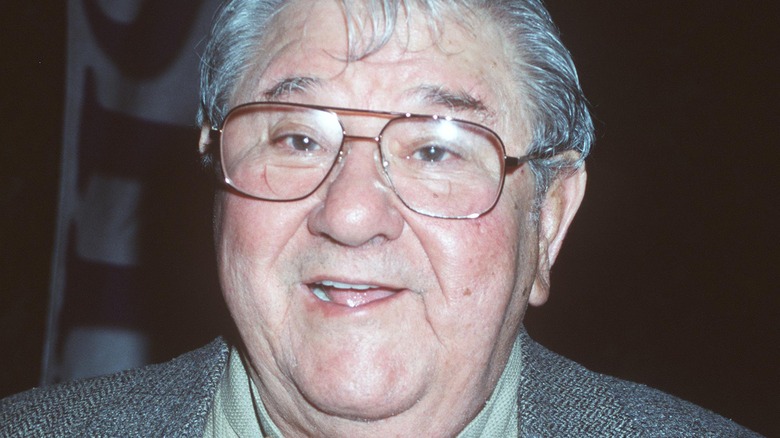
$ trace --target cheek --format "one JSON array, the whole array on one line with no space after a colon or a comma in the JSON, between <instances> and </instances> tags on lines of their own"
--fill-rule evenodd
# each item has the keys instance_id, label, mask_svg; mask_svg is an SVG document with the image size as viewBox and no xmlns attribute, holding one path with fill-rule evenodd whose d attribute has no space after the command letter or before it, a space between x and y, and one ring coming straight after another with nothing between
<instances>
[{"instance_id":1,"label":"cheek","mask_svg":"<svg viewBox=\"0 0 780 438\"><path fill-rule=\"evenodd\" d=\"M260 253L256 249L265 245L261 237L252 232L256 216L246 204L236 200L234 195L225 194L219 199L215 213L215 242L220 280L224 297L235 318L237 308L246 313L252 312L251 298L252 284L256 282L253 278L257 273L264 264L261 260L256 259L251 255Z\"/></svg>"},{"instance_id":2,"label":"cheek","mask_svg":"<svg viewBox=\"0 0 780 438\"><path fill-rule=\"evenodd\" d=\"M446 326L454 332L470 329L488 336L495 336L495 331L501 327L505 314L518 283L518 269L522 239L519 222L512 216L496 215L491 214L475 220L452 222L446 223L446 230L428 227L425 234L418 234L428 256L441 294L425 297L430 319ZM493 328L480 327L487 323L494 324ZM442 299L440 303L433 303L433 299Z\"/></svg>"},{"instance_id":3,"label":"cheek","mask_svg":"<svg viewBox=\"0 0 780 438\"><path fill-rule=\"evenodd\" d=\"M501 280L509 276L508 274L514 271L514 262L516 254L517 235L509 230L505 230L501 227L508 225L503 223L497 223L488 219L479 219L468 225L469 229L459 234L459 238L453 247L453 260L459 260L456 277L470 276L471 278L461 278L462 281L469 283L476 281L477 285L482 285L487 288L490 283L500 288Z\"/></svg>"},{"instance_id":4,"label":"cheek","mask_svg":"<svg viewBox=\"0 0 780 438\"><path fill-rule=\"evenodd\" d=\"M532 215L532 195L527 192L506 190L495 209L488 214L474 220L438 222L439 228L428 226L418 234L430 260L445 301L431 317L457 325L470 324L476 327L491 321L498 325L485 333L495 333L508 318L520 319L535 273L538 248L538 238Z\"/></svg>"},{"instance_id":5,"label":"cheek","mask_svg":"<svg viewBox=\"0 0 780 438\"><path fill-rule=\"evenodd\" d=\"M291 274L289 263L282 262L284 256L291 246L300 223L298 211L287 204L273 204L244 198L230 194L224 194L218 201L215 211L215 233L219 274L223 296L244 341L257 356L268 357L279 348L270 340L282 338L282 329L289 306L288 294Z\"/></svg>"},{"instance_id":6,"label":"cheek","mask_svg":"<svg viewBox=\"0 0 780 438\"><path fill-rule=\"evenodd\" d=\"M280 306L277 296L269 293L280 288L288 282L284 264L279 262L282 255L289 246L300 223L294 215L280 211L277 205L270 206L265 202L246 199L230 194L226 194L219 200L215 213L215 234L217 259L223 295L232 312L250 313L264 311L258 304L262 302L276 307Z\"/></svg>"},{"instance_id":7,"label":"cheek","mask_svg":"<svg viewBox=\"0 0 780 438\"><path fill-rule=\"evenodd\" d=\"M248 257L257 262L269 263L277 258L294 236L301 229L304 213L291 204L273 203L243 198L237 195L225 194L219 202L215 212L215 233L216 245L220 259Z\"/></svg>"},{"instance_id":8,"label":"cheek","mask_svg":"<svg viewBox=\"0 0 780 438\"><path fill-rule=\"evenodd\" d=\"M453 279L465 284L472 283L481 284L485 287L510 287L512 274L517 270L519 259L526 249L528 243L533 240L527 231L527 227L520 220L521 212L508 209L504 212L495 211L478 219L458 222L446 232L438 230L429 231L428 247L438 247L435 251L428 252L442 280Z\"/></svg>"},{"instance_id":9,"label":"cheek","mask_svg":"<svg viewBox=\"0 0 780 438\"><path fill-rule=\"evenodd\" d=\"M429 226L426 234L418 233L421 243L425 247L433 268L440 292L424 295L426 318L447 353L438 357L439 368L445 372L452 383L479 377L480 381L489 381L495 378L503 365L504 354L509 351L521 320L526 298L522 293L531 276L518 267L524 264L522 252L527 248L524 227L513 208L493 212L475 220L446 222L446 231Z\"/></svg>"}]
</instances>

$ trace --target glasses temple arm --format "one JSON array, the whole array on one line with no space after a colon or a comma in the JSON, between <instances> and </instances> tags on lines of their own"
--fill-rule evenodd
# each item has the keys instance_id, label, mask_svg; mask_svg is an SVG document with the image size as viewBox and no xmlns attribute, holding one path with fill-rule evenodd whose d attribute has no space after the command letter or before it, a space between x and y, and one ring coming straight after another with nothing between
<instances>
[{"instance_id":1,"label":"glasses temple arm","mask_svg":"<svg viewBox=\"0 0 780 438\"><path fill-rule=\"evenodd\" d=\"M220 142L221 138L221 133L222 133L221 129L214 127L212 127L209 132L209 142L212 143L217 144Z\"/></svg>"},{"instance_id":2,"label":"glasses temple arm","mask_svg":"<svg viewBox=\"0 0 780 438\"><path fill-rule=\"evenodd\" d=\"M556 153L549 151L542 152L538 152L519 157L507 156L504 157L505 167L506 171L509 172L519 167L525 163L531 161L542 159L548 159L556 155Z\"/></svg>"}]
</instances>

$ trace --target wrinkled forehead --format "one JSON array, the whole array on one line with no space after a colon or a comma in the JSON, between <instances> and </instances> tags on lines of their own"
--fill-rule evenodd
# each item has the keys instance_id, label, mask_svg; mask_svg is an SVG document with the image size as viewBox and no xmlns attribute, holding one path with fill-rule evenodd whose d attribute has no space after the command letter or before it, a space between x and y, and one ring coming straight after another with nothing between
<instances>
[{"instance_id":1,"label":"wrinkled forehead","mask_svg":"<svg viewBox=\"0 0 780 438\"><path fill-rule=\"evenodd\" d=\"M493 32L488 49L506 48L504 35L484 11L465 7L461 2L442 1L392 0L377 1L355 0L293 0L283 2L264 31L253 52L251 70L262 69L274 61L274 56L285 48L296 49L304 42L310 43L306 36L314 34L322 47L328 47L329 54L335 58L350 61L361 60L382 49L395 50L399 53L422 51L434 45L444 52L454 53L463 50L462 41L475 39L482 34Z\"/></svg>"},{"instance_id":2,"label":"wrinkled forehead","mask_svg":"<svg viewBox=\"0 0 780 438\"><path fill-rule=\"evenodd\" d=\"M235 91L257 90L259 77L278 74L280 70L295 70L291 63L304 70L324 61L340 61L345 70L350 63L363 61L367 64L383 62L386 68L378 73L398 74L403 69L411 70L410 64L417 63L420 70L428 68L447 75L464 76L469 72L476 77L480 70L511 72L511 50L503 32L487 17L479 16L475 10L461 11L457 4L431 1L427 7L413 2L405 6L401 1L375 2L327 0L294 0L283 5L266 30L264 37L258 42L241 84ZM512 75L508 74L493 82L498 88L508 86ZM258 98L245 95L232 99L235 105L242 99ZM395 8L391 4L401 4Z\"/></svg>"}]
</instances>

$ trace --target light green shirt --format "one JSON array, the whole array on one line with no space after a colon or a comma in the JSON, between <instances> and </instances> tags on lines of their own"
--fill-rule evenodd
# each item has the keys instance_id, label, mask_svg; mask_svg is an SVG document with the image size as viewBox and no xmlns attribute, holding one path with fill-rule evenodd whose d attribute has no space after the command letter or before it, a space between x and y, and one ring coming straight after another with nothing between
<instances>
[{"instance_id":1,"label":"light green shirt","mask_svg":"<svg viewBox=\"0 0 780 438\"><path fill-rule=\"evenodd\" d=\"M271 420L258 394L258 390L251 378L237 348L231 347L227 366L219 384L213 404L207 418L204 437L224 438L229 437L262 437L283 438L281 433Z\"/></svg>"},{"instance_id":2,"label":"light green shirt","mask_svg":"<svg viewBox=\"0 0 780 438\"><path fill-rule=\"evenodd\" d=\"M236 347L232 347L225 372L221 379L212 407L208 415L204 436L217 438L234 437L260 437L283 438L279 430L269 416L259 396L258 390L248 373L241 355ZM510 357L493 393L482 410L457 437L461 438L518 436L517 399L517 392L522 364L519 338L514 344Z\"/></svg>"}]
</instances>

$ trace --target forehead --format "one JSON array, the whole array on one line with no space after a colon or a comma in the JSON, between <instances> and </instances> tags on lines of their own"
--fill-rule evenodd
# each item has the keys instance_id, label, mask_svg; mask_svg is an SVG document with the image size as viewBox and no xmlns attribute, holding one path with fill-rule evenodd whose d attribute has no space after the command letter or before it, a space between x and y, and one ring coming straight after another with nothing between
<instances>
[{"instance_id":1,"label":"forehead","mask_svg":"<svg viewBox=\"0 0 780 438\"><path fill-rule=\"evenodd\" d=\"M447 10L435 21L417 7L400 10L390 40L379 49L357 59L350 59L350 48L360 50L370 45L373 34L383 29L371 29L371 19L361 7L351 11L355 31L350 45L347 16L340 2L334 0L292 1L278 14L259 48L255 59L234 96L233 105L254 100L287 99L325 105L358 107L364 109L403 111L423 110L427 106L452 107L452 103L471 100L483 105L486 113L505 113L517 95L510 71L510 55L504 35L489 19L473 14L453 19L453 10ZM465 99L431 99L436 89L446 91L445 96L459 96ZM286 84L282 94L277 84ZM305 81L287 80L305 77Z\"/></svg>"}]
</instances>

